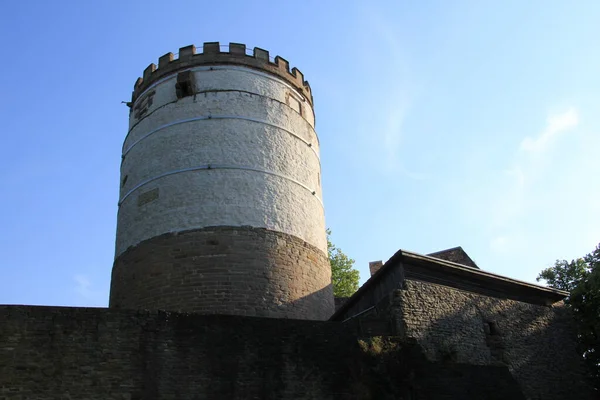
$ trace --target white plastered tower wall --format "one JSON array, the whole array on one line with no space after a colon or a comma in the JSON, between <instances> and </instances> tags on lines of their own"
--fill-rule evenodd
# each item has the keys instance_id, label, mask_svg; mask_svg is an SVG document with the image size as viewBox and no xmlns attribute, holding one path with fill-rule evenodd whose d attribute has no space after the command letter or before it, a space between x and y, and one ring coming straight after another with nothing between
<instances>
[{"instance_id":1,"label":"white plastered tower wall","mask_svg":"<svg viewBox=\"0 0 600 400\"><path fill-rule=\"evenodd\" d=\"M160 58L158 68L152 63L136 83L132 98L128 132L123 145L115 259L111 289L111 307L162 309L184 311L315 319L326 319L333 311L330 267L328 263L319 153L311 88L295 67L290 71L288 62L280 57L271 60L265 50L255 48L249 55L244 45L230 43L228 50L222 52L218 43L205 43L201 53L193 46L181 48L177 59L170 53Z\"/></svg>"},{"instance_id":2,"label":"white plastered tower wall","mask_svg":"<svg viewBox=\"0 0 600 400\"><path fill-rule=\"evenodd\" d=\"M219 225L262 227L294 235L326 251L324 216L321 192L319 151L312 107L297 90L282 79L243 66L192 67L197 90L194 95L178 99L175 90L176 72L150 87L140 97L153 92L152 104L141 118L130 117L130 130L123 147L119 217L116 255L146 239L165 233ZM153 200L140 206L139 198L146 193L154 193Z\"/></svg>"}]
</instances>

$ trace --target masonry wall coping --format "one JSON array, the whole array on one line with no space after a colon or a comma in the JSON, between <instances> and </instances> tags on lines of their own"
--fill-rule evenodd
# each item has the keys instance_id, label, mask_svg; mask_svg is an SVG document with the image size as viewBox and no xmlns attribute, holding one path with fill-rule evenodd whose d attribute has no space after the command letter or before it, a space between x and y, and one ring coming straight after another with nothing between
<instances>
[{"instance_id":1,"label":"masonry wall coping","mask_svg":"<svg viewBox=\"0 0 600 400\"><path fill-rule=\"evenodd\" d=\"M219 42L205 42L200 53L196 53L196 46L192 45L180 48L177 59L172 52L167 53L159 58L158 65L152 63L143 71L143 76L137 79L134 86L131 103L132 104L154 83L169 75L195 67L215 65L238 65L263 71L283 79L296 88L311 106L313 105L313 97L309 83L304 79L304 75L296 68L290 69L289 62L280 56L276 56L272 62L268 51L257 47L253 49L251 54L247 54L246 44L230 43L227 51L221 51L221 46Z\"/></svg>"},{"instance_id":2,"label":"masonry wall coping","mask_svg":"<svg viewBox=\"0 0 600 400\"><path fill-rule=\"evenodd\" d=\"M561 301L570 294L566 291L534 284L452 262L421 254L400 249L333 314L330 320L335 320L354 304L368 290L375 285L390 271L396 266L404 269L404 279L413 279L445 285L444 283L434 280L427 274L412 273L411 264L426 270L440 272L456 282L456 278L465 278L466 284L457 289L476 292L475 290L469 290L469 284L475 283L482 284L481 288L488 288L498 296L515 299L514 292L522 292L527 295L516 300L531 303L549 305Z\"/></svg>"}]
</instances>

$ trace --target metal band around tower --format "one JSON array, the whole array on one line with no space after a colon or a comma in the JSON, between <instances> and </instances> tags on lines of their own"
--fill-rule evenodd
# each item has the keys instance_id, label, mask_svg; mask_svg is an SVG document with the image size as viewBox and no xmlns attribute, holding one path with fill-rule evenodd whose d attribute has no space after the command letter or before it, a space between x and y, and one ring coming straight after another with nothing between
<instances>
[{"instance_id":1,"label":"metal band around tower","mask_svg":"<svg viewBox=\"0 0 600 400\"><path fill-rule=\"evenodd\" d=\"M169 127L196 121L215 120L223 120L227 119L238 120L243 120L262 124L282 130L303 142L310 148L319 160L319 155L310 142L288 129L284 127L262 120L254 118L230 115L209 115L207 116L202 116L176 121L160 126L149 132L132 143L122 154L123 159L132 149L136 145L143 140L157 132Z\"/></svg>"},{"instance_id":2,"label":"metal band around tower","mask_svg":"<svg viewBox=\"0 0 600 400\"><path fill-rule=\"evenodd\" d=\"M256 168L241 166L218 164L207 164L193 167L175 170L163 173L154 177L149 178L141 182L128 191L118 202L119 207L130 195L141 187L151 182L167 176L188 172L207 170L242 170L262 173L282 178L294 183L309 191L318 201L322 208L323 206L322 199L316 195L316 191L304 184L288 176L271 171Z\"/></svg>"}]
</instances>

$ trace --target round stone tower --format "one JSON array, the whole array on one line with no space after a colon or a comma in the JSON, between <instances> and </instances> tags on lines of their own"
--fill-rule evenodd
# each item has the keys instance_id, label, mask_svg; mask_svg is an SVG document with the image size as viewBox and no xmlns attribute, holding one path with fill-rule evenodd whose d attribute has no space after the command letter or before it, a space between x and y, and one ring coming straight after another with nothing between
<instances>
[{"instance_id":1,"label":"round stone tower","mask_svg":"<svg viewBox=\"0 0 600 400\"><path fill-rule=\"evenodd\" d=\"M193 46L181 48L177 59L171 52L159 58L158 68L152 63L135 84L132 96L129 129L123 145L115 260L112 273L110 307L323 320L334 312L321 191L319 144L316 133L311 88L297 68L290 70L288 62L280 57L271 60L267 51L255 47L249 55L244 45L231 43L226 51L222 51L218 43L205 43L201 53Z\"/></svg>"}]
</instances>

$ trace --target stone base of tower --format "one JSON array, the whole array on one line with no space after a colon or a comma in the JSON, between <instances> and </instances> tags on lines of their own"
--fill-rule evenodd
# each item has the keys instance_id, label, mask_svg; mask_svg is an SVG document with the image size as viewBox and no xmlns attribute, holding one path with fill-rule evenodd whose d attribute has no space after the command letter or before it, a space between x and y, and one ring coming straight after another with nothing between
<instances>
[{"instance_id":1,"label":"stone base of tower","mask_svg":"<svg viewBox=\"0 0 600 400\"><path fill-rule=\"evenodd\" d=\"M145 241L119 255L113 266L109 307L114 308L160 310L209 314L227 314L266 317L321 320L327 320L334 312L334 303L331 282L329 261L322 251L298 238L284 233L249 227L211 227L202 229L161 235Z\"/></svg>"}]
</instances>

